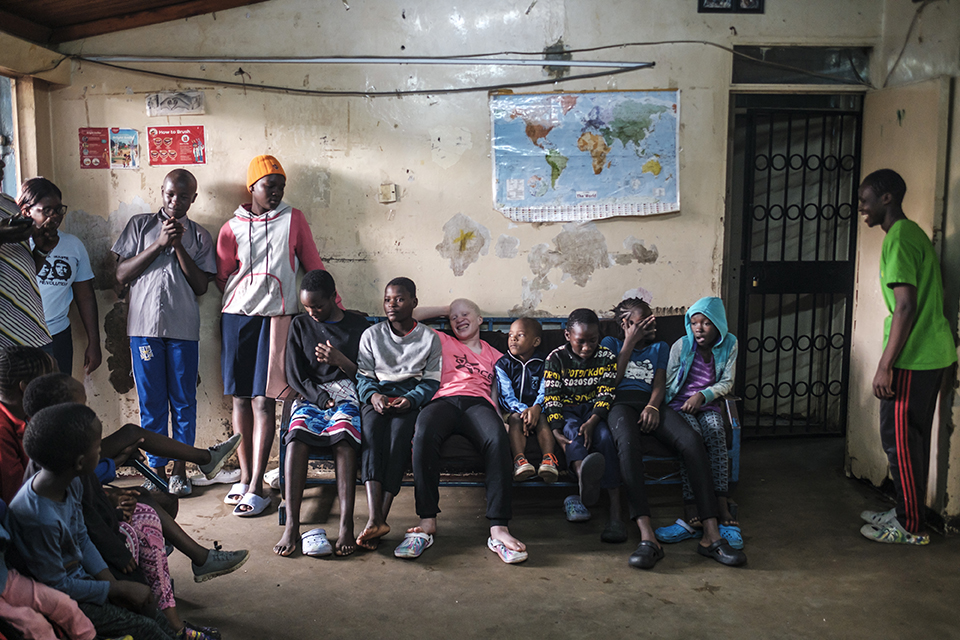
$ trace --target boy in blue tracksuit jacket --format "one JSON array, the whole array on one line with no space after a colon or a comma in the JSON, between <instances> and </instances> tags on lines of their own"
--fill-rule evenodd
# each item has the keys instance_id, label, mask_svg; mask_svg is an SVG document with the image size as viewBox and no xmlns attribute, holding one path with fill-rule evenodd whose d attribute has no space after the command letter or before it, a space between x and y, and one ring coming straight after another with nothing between
<instances>
[{"instance_id":1,"label":"boy in blue tracksuit jacket","mask_svg":"<svg viewBox=\"0 0 960 640\"><path fill-rule=\"evenodd\" d=\"M498 396L504 421L507 425L514 462L514 480L524 481L536 473L548 483L556 482L558 475L558 460L553 452L554 438L542 413L544 394L543 380L544 356L538 349L541 342L541 328L539 322L531 318L521 318L512 323L508 336L508 352L498 360L495 366L498 384ZM524 454L527 439L535 430L543 457L537 470L526 458Z\"/></svg>"}]
</instances>

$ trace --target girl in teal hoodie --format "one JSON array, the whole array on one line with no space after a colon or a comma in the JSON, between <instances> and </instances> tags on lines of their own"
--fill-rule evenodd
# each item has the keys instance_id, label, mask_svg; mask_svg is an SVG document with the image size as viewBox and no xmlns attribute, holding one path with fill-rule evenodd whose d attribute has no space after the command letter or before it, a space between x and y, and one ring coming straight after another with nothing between
<instances>
[{"instance_id":1,"label":"girl in teal hoodie","mask_svg":"<svg viewBox=\"0 0 960 640\"><path fill-rule=\"evenodd\" d=\"M711 468L718 505L720 524L728 526L739 526L728 506L728 458L725 432L719 398L730 393L733 387L738 350L736 337L728 332L725 310L722 300L716 297L704 297L692 305L685 315L686 335L673 344L668 360L666 403L682 416L702 437L711 462ZM685 468L681 467L684 500L688 510L688 521L695 526L699 519L689 511L694 508L694 497Z\"/></svg>"}]
</instances>

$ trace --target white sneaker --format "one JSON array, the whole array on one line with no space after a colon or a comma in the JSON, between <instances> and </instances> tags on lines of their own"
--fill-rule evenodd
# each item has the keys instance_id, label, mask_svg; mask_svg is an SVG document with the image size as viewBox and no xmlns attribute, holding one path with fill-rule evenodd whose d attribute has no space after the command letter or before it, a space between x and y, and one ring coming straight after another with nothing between
<instances>
[{"instance_id":1,"label":"white sneaker","mask_svg":"<svg viewBox=\"0 0 960 640\"><path fill-rule=\"evenodd\" d=\"M201 474L190 478L193 486L207 486L215 484L233 484L239 481L241 474L240 468L232 470L221 469L212 479L207 479Z\"/></svg>"}]
</instances>

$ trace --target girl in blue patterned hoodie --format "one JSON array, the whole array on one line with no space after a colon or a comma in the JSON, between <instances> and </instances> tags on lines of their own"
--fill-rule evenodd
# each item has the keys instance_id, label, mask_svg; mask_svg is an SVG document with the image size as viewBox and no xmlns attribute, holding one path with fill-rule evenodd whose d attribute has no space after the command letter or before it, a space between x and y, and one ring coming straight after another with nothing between
<instances>
[{"instance_id":1,"label":"girl in blue patterned hoodie","mask_svg":"<svg viewBox=\"0 0 960 640\"><path fill-rule=\"evenodd\" d=\"M718 504L720 524L729 527L739 526L728 506L728 459L726 437L719 398L730 393L733 387L738 349L736 337L728 331L725 309L722 300L716 297L704 297L692 305L685 314L686 335L672 345L668 361L666 403L682 416L702 437L710 459L714 486ZM695 512L694 497L685 468L681 466L684 499L689 523L694 526L700 521Z\"/></svg>"}]
</instances>

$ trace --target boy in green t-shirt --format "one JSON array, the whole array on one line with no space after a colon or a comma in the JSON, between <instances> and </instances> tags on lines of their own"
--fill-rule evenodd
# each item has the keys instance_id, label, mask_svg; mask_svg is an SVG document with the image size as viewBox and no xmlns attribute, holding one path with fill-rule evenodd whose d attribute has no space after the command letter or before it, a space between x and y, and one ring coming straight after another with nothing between
<instances>
[{"instance_id":1,"label":"boy in green t-shirt","mask_svg":"<svg viewBox=\"0 0 960 640\"><path fill-rule=\"evenodd\" d=\"M902 208L906 185L901 176L888 168L867 175L858 190L859 212L869 227L881 226L885 233L880 260L881 291L889 314L885 321L884 348L873 382L874 395L881 400L880 434L883 447L888 456L897 496L897 507L885 512L864 511L861 516L866 523L860 531L866 538L880 542L923 545L929 543L924 518L932 423L943 373L957 361L955 342L943 311L943 292L939 262L928 237L916 223L906 218Z\"/></svg>"}]
</instances>

